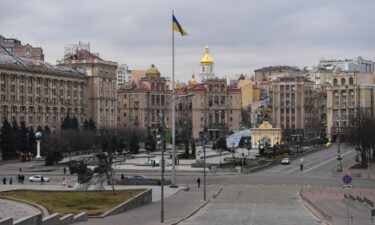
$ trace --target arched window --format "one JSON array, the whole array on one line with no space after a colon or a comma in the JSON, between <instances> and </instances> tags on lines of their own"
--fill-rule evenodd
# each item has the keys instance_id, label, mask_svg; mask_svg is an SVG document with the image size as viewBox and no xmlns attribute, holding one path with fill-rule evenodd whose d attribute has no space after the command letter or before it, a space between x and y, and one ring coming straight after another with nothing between
<instances>
[{"instance_id":1,"label":"arched window","mask_svg":"<svg viewBox=\"0 0 375 225\"><path fill-rule=\"evenodd\" d=\"M349 80L349 85L353 85L354 84L354 80L353 77L350 77Z\"/></svg>"},{"instance_id":2,"label":"arched window","mask_svg":"<svg viewBox=\"0 0 375 225\"><path fill-rule=\"evenodd\" d=\"M346 85L346 81L345 78L341 78L341 86L345 86Z\"/></svg>"},{"instance_id":3,"label":"arched window","mask_svg":"<svg viewBox=\"0 0 375 225\"><path fill-rule=\"evenodd\" d=\"M338 82L336 78L334 78L333 81L333 86L337 86L338 84Z\"/></svg>"}]
</instances>

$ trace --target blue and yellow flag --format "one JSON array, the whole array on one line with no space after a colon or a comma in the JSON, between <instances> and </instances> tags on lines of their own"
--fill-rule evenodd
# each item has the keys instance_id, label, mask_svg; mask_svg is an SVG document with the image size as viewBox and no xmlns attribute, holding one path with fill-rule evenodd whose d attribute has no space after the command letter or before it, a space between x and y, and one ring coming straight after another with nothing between
<instances>
[{"instance_id":1,"label":"blue and yellow flag","mask_svg":"<svg viewBox=\"0 0 375 225\"><path fill-rule=\"evenodd\" d=\"M189 35L182 27L178 22L174 15L173 14L173 19L172 26L173 30L179 32L182 36L186 36Z\"/></svg>"}]
</instances>

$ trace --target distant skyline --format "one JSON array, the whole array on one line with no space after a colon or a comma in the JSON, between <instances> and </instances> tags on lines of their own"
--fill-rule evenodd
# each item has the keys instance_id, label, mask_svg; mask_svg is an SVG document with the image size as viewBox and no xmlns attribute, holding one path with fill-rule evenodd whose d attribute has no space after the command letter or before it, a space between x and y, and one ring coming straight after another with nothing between
<instances>
[{"instance_id":1,"label":"distant skyline","mask_svg":"<svg viewBox=\"0 0 375 225\"><path fill-rule=\"evenodd\" d=\"M172 10L174 10L176 18L190 35L182 37L175 32L176 80L185 81L189 80L192 73L199 74L199 64L204 52L204 47L208 45L215 64L215 72L218 77L231 77L237 74L253 74L254 70L266 66L287 65L299 67L317 65L320 58L333 59L353 58L359 56L369 60L375 60L375 32L373 28L375 0L333 0L329 1L319 0L310 1L292 0L278 1L274 0L200 1L196 0L186 1L166 0L116 1L112 0L52 1L40 0L26 1L16 0L3 2L0 12L0 34L6 37L16 37L24 44L29 43L34 46L43 48L46 61L54 64L63 57L65 45L78 43L79 41L90 42L92 52L98 52L103 59L129 65L129 69L146 69L155 64L163 76L171 76L171 67Z\"/></svg>"}]
</instances>

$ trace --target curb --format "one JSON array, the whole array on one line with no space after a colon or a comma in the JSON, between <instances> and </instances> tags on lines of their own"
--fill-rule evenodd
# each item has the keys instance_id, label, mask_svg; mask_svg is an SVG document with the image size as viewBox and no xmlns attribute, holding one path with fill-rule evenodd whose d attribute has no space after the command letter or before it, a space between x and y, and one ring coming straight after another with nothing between
<instances>
[{"instance_id":1,"label":"curb","mask_svg":"<svg viewBox=\"0 0 375 225\"><path fill-rule=\"evenodd\" d=\"M47 209L44 207L38 204L31 202L27 201L14 198L10 197L0 197L2 199L4 199L16 202L22 203L28 205L29 205L38 209L41 211L43 217L45 217L50 215Z\"/></svg>"},{"instance_id":2,"label":"curb","mask_svg":"<svg viewBox=\"0 0 375 225\"><path fill-rule=\"evenodd\" d=\"M201 209L207 205L208 203L212 201L212 199L209 200L205 202L196 209L194 210L186 216L180 219L175 222L174 222L169 225L177 225L181 222L187 219L192 216L196 213ZM215 199L219 196L223 189L222 186L217 193L212 196Z\"/></svg>"},{"instance_id":3,"label":"curb","mask_svg":"<svg viewBox=\"0 0 375 225\"><path fill-rule=\"evenodd\" d=\"M296 195L296 199L298 199L298 202L312 214L317 220L319 222L323 223L327 225L333 225L330 223L320 216L319 215L315 210L311 208L309 204L307 204L302 198L301 200L300 193L299 191Z\"/></svg>"},{"instance_id":4,"label":"curb","mask_svg":"<svg viewBox=\"0 0 375 225\"><path fill-rule=\"evenodd\" d=\"M210 202L212 201L210 200L209 200L205 202L201 205L195 210L186 216L182 218L177 221L170 224L171 225L177 225L181 222L187 219L192 216L205 206Z\"/></svg>"}]
</instances>

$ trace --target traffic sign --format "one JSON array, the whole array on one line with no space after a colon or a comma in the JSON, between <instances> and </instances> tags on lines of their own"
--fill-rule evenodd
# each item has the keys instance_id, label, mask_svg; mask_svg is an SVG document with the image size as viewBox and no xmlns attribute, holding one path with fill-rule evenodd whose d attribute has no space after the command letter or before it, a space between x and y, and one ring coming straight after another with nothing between
<instances>
[{"instance_id":1,"label":"traffic sign","mask_svg":"<svg viewBox=\"0 0 375 225\"><path fill-rule=\"evenodd\" d=\"M343 176L342 180L344 184L350 184L352 181L352 177L350 175L347 175Z\"/></svg>"},{"instance_id":2,"label":"traffic sign","mask_svg":"<svg viewBox=\"0 0 375 225\"><path fill-rule=\"evenodd\" d=\"M342 187L344 189L352 189L352 185L348 184L343 184Z\"/></svg>"}]
</instances>

